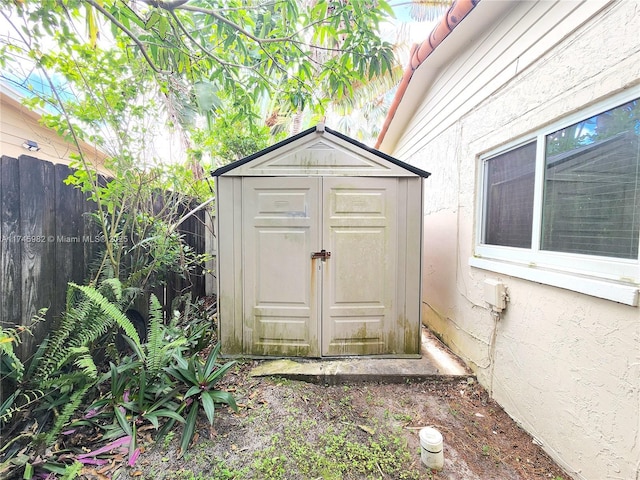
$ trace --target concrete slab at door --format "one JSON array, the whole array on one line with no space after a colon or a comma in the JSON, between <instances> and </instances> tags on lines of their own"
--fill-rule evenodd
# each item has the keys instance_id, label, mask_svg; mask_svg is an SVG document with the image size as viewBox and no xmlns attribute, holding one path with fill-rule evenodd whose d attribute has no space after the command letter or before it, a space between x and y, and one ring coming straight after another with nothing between
<instances>
[{"instance_id":1,"label":"concrete slab at door","mask_svg":"<svg viewBox=\"0 0 640 480\"><path fill-rule=\"evenodd\" d=\"M402 353L402 346L397 346L394 331L397 327L394 302L397 279L397 178L323 178L323 248L332 253L324 265L323 289L322 354L326 356L341 355L370 355Z\"/></svg>"},{"instance_id":2,"label":"concrete slab at door","mask_svg":"<svg viewBox=\"0 0 640 480\"><path fill-rule=\"evenodd\" d=\"M244 179L243 189L244 287L244 332L248 354L256 355L319 356L319 328L318 324L320 284L318 280L319 273L310 257L311 252L319 250L319 194L320 178L283 178L257 177Z\"/></svg>"}]
</instances>

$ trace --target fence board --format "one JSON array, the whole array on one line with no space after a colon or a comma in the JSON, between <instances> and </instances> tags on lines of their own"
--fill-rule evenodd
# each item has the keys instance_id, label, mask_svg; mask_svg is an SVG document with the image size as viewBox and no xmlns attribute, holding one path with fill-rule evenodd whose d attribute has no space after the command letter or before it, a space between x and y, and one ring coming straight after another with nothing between
<instances>
[{"instance_id":1,"label":"fence board","mask_svg":"<svg viewBox=\"0 0 640 480\"><path fill-rule=\"evenodd\" d=\"M35 330L35 337L26 336L17 350L20 357L26 359L56 322L63 310L68 282L84 283L88 276L90 263L96 260L101 243L95 239L101 234L87 214L95 209L95 204L77 189L62 182L72 172L66 165L57 165L28 156L22 156L18 159L2 156L0 160L0 235L2 239L0 257L0 320L4 326L28 325L33 315L42 307L50 307L46 321ZM188 290L194 299L205 295L203 268L183 280L178 274L170 275L164 287L158 287L152 290L158 297L168 318L173 300ZM205 251L205 212L201 211L181 225L180 230L188 244L199 254ZM160 193L154 203L160 211L166 202L176 201L170 195L165 201ZM142 315L148 315L146 308L140 308ZM196 205L185 207L185 212Z\"/></svg>"},{"instance_id":2,"label":"fence board","mask_svg":"<svg viewBox=\"0 0 640 480\"><path fill-rule=\"evenodd\" d=\"M195 252L200 253L204 253L206 247L205 243L206 225L206 211L200 210L194 217L193 247ZM197 268L194 281L194 292L203 292L206 290L205 279L205 265L203 261Z\"/></svg>"},{"instance_id":3,"label":"fence board","mask_svg":"<svg viewBox=\"0 0 640 480\"><path fill-rule=\"evenodd\" d=\"M0 206L1 210L0 231L1 245L0 266L1 274L0 295L0 319L4 326L15 324L15 320L21 318L22 306L21 300L22 296L21 257L21 243L16 240L20 232L19 226L20 218L19 199L20 201L18 159L3 156L0 160Z\"/></svg>"},{"instance_id":4,"label":"fence board","mask_svg":"<svg viewBox=\"0 0 640 480\"><path fill-rule=\"evenodd\" d=\"M204 270L204 265L199 265L184 278L176 274L172 275L167 282L167 299L166 303L170 307L174 299L188 293L191 294L192 299L203 296L205 291ZM205 252L204 227L205 211L198 211L183 221L178 230L183 237L185 243L196 253L200 254ZM180 213L184 215L197 206L193 203L182 208Z\"/></svg>"},{"instance_id":5,"label":"fence board","mask_svg":"<svg viewBox=\"0 0 640 480\"><path fill-rule=\"evenodd\" d=\"M55 185L56 189L55 202L55 238L53 239L55 248L55 269L56 277L66 281L55 281L55 294L52 300L52 308L56 316L65 309L67 282L83 283L86 269L83 244L86 239L82 235L84 231L83 213L88 207L85 197L79 189L71 188L63 183L72 171L68 166L59 164L55 166Z\"/></svg>"},{"instance_id":6,"label":"fence board","mask_svg":"<svg viewBox=\"0 0 640 480\"><path fill-rule=\"evenodd\" d=\"M32 318L40 308L49 307L47 318L49 322L53 317L51 292L54 292L55 255L53 249L54 243L47 240L55 233L54 198L55 193L52 182L52 164L32 157L22 156L19 160L20 182L20 222L22 254L22 312L21 325L29 326ZM47 330L45 325L40 324L32 332L34 336L24 336L23 341L23 348L29 352L42 340Z\"/></svg>"},{"instance_id":7,"label":"fence board","mask_svg":"<svg viewBox=\"0 0 640 480\"><path fill-rule=\"evenodd\" d=\"M55 208L56 188L54 164L36 159L39 163L43 164L43 190L41 194L43 198L42 213L42 226L35 231L40 231L42 242L36 242L34 246L40 256L41 277L38 287L37 301L34 305L37 311L40 305L50 308L47 313L48 325L38 325L34 332L34 338L35 345L39 345L46 336L54 316L58 312L53 309L57 281L55 240L56 226L56 215Z\"/></svg>"}]
</instances>

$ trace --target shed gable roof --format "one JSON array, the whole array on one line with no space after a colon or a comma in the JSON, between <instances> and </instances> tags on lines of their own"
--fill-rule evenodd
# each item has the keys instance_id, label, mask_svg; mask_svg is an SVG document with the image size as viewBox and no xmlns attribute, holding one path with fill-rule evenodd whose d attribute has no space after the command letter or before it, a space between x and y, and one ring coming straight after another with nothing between
<instances>
[{"instance_id":1,"label":"shed gable roof","mask_svg":"<svg viewBox=\"0 0 640 480\"><path fill-rule=\"evenodd\" d=\"M318 125L254 154L219 168L212 173L213 176L343 176L410 177L414 176L429 177L429 173L401 161L319 124Z\"/></svg>"}]
</instances>

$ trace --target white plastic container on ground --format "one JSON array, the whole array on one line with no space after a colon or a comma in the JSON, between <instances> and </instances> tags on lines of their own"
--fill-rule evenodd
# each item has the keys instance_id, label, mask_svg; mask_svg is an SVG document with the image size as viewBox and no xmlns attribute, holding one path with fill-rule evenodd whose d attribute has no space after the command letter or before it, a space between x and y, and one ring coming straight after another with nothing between
<instances>
[{"instance_id":1,"label":"white plastic container on ground","mask_svg":"<svg viewBox=\"0 0 640 480\"><path fill-rule=\"evenodd\" d=\"M442 470L444 465L443 442L443 436L438 430L432 427L426 427L421 429L419 433L421 449L421 462L428 468L435 470Z\"/></svg>"}]
</instances>

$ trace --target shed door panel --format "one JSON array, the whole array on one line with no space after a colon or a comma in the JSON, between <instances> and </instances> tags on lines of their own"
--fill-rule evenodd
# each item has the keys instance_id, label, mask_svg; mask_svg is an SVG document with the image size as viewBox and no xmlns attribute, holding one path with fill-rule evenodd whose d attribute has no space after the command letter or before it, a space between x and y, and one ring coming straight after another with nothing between
<instances>
[{"instance_id":1,"label":"shed door panel","mask_svg":"<svg viewBox=\"0 0 640 480\"><path fill-rule=\"evenodd\" d=\"M393 333L397 268L397 180L393 178L324 178L323 195L323 248L331 252L331 258L323 266L322 355L359 355L396 353Z\"/></svg>"},{"instance_id":2,"label":"shed door panel","mask_svg":"<svg viewBox=\"0 0 640 480\"><path fill-rule=\"evenodd\" d=\"M276 355L319 356L318 300L320 285L317 279L318 271L312 268L310 252L319 250L320 235L319 228L319 178L246 178L244 184L243 227L245 243L244 248L245 291L244 308L245 315L244 334L244 343L249 353L256 355Z\"/></svg>"}]
</instances>

